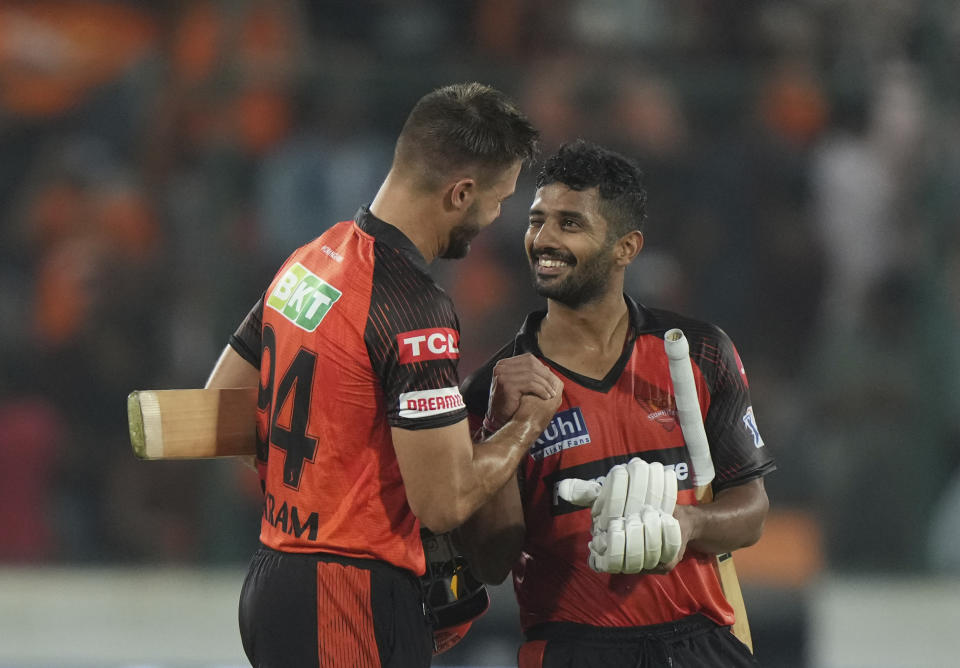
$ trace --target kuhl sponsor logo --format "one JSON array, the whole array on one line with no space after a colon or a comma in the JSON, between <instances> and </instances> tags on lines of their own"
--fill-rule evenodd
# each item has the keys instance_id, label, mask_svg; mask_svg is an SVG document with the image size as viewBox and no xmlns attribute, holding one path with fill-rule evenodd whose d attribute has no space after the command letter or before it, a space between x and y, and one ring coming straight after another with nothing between
<instances>
[{"instance_id":1,"label":"kuhl sponsor logo","mask_svg":"<svg viewBox=\"0 0 960 668\"><path fill-rule=\"evenodd\" d=\"M342 296L342 292L319 277L298 262L290 266L280 278L267 300L266 305L274 309L296 326L309 332L314 332L334 303Z\"/></svg>"},{"instance_id":2,"label":"kuhl sponsor logo","mask_svg":"<svg viewBox=\"0 0 960 668\"><path fill-rule=\"evenodd\" d=\"M402 393L399 398L399 417L416 419L429 417L462 409L465 404L457 386L453 386L432 390L425 390Z\"/></svg>"},{"instance_id":3,"label":"kuhl sponsor logo","mask_svg":"<svg viewBox=\"0 0 960 668\"><path fill-rule=\"evenodd\" d=\"M566 449L589 443L591 439L582 412L578 406L556 414L548 426L531 447L529 455L535 459L542 459L560 452Z\"/></svg>"},{"instance_id":4,"label":"kuhl sponsor logo","mask_svg":"<svg viewBox=\"0 0 960 668\"><path fill-rule=\"evenodd\" d=\"M459 359L459 334L456 329L446 328L429 328L404 332L397 335L398 355L400 364L407 364L442 359Z\"/></svg>"}]
</instances>

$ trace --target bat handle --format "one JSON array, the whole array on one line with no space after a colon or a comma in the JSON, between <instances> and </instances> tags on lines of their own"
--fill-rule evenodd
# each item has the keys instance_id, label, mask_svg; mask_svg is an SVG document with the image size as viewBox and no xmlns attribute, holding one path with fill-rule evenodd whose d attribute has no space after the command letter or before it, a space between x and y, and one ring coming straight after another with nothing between
<instances>
[{"instance_id":1,"label":"bat handle","mask_svg":"<svg viewBox=\"0 0 960 668\"><path fill-rule=\"evenodd\" d=\"M673 386L678 419L690 457L694 483L698 487L705 486L713 480L715 473L710 453L709 445L703 423L689 352L689 344L682 330L675 328L667 331L664 336L664 347L669 360L669 369Z\"/></svg>"}]
</instances>

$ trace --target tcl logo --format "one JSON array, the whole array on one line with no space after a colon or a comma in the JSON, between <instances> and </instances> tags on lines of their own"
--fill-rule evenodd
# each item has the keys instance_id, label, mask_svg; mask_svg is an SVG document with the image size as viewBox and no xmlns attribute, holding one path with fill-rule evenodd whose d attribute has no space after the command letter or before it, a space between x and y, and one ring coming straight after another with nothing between
<instances>
[{"instance_id":1,"label":"tcl logo","mask_svg":"<svg viewBox=\"0 0 960 668\"><path fill-rule=\"evenodd\" d=\"M459 334L456 330L448 328L427 329L415 330L398 334L397 339L399 354L399 364L407 364L442 359L459 359Z\"/></svg>"}]
</instances>

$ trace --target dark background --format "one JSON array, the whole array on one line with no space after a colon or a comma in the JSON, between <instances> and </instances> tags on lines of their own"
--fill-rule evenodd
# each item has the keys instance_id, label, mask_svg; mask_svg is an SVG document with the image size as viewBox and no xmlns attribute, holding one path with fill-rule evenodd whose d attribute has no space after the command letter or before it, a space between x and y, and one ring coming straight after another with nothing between
<instances>
[{"instance_id":1,"label":"dark background","mask_svg":"<svg viewBox=\"0 0 960 668\"><path fill-rule=\"evenodd\" d=\"M126 430L125 397L132 389L201 387L227 338L291 250L370 201L389 166L393 142L411 105L426 91L449 82L479 80L509 92L542 130L545 152L576 136L601 142L638 160L648 176L649 214L645 249L628 275L629 291L644 302L718 323L734 339L746 366L760 428L780 467L767 483L773 509L766 537L739 561L757 631L788 665L803 663L808 627L805 588L824 574L960 574L960 97L960 5L945 0L897 1L713 2L697 0L220 1L7 1L0 8L0 559L7 566L243 565L256 543L259 498L254 475L234 462L141 463L132 456ZM467 260L433 265L462 317L463 376L496 350L539 302L530 286L520 244L534 186L526 172L500 220L477 240ZM495 641L513 643L517 629L507 587L486 622ZM482 629L466 643L481 649L489 637ZM480 649L448 660L478 661Z\"/></svg>"}]
</instances>

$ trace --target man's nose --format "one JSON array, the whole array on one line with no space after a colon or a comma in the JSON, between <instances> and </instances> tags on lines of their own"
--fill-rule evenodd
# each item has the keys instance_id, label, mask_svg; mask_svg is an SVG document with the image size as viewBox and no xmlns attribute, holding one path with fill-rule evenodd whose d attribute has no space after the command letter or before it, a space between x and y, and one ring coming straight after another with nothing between
<instances>
[{"instance_id":1,"label":"man's nose","mask_svg":"<svg viewBox=\"0 0 960 668\"><path fill-rule=\"evenodd\" d=\"M545 223L538 229L533 241L534 248L552 247L556 247L556 231L555 226L549 223Z\"/></svg>"}]
</instances>

